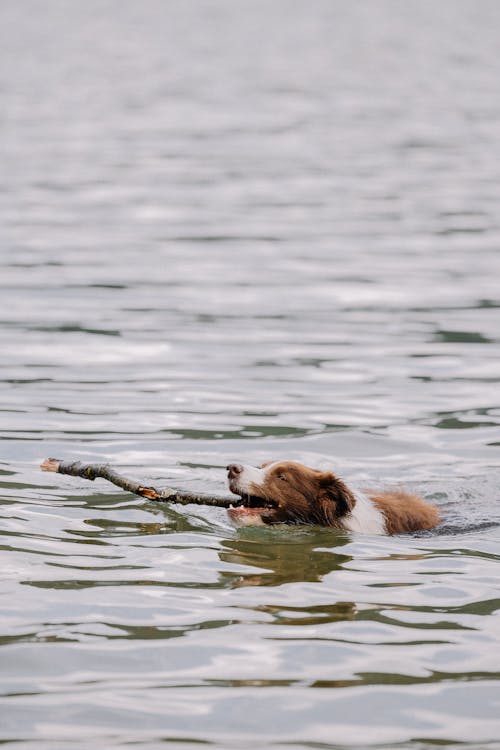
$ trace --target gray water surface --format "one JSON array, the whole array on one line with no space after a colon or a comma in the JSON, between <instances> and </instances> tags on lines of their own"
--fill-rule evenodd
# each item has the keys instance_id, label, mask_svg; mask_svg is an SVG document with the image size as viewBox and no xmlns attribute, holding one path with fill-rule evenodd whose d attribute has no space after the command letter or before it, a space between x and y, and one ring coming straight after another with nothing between
<instances>
[{"instance_id":1,"label":"gray water surface","mask_svg":"<svg viewBox=\"0 0 500 750\"><path fill-rule=\"evenodd\" d=\"M2 146L0 180L0 517L0 742L24 750L144 747L283 748L475 749L500 748L500 3L481 0L333 2L263 1L4 0L0 5L0 122ZM47 456L109 462L149 482L223 493L227 462L289 458L336 471L352 486L406 484L443 508L443 525L434 532L399 538L379 538L312 528L234 530L221 509L160 505L120 492L108 484L40 473L38 463Z\"/></svg>"}]
</instances>

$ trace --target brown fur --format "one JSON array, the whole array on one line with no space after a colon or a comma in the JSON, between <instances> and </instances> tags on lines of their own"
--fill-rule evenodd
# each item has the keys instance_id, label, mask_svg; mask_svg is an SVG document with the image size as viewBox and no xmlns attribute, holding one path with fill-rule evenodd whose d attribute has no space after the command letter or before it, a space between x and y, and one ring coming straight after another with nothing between
<instances>
[{"instance_id":1,"label":"brown fur","mask_svg":"<svg viewBox=\"0 0 500 750\"><path fill-rule=\"evenodd\" d=\"M259 490L264 496L277 500L277 506L264 520L268 523L296 523L315 524L342 528L341 518L353 508L355 500L351 492L342 481L331 472L324 472L304 466L295 462L281 462L269 469L262 485Z\"/></svg>"},{"instance_id":2,"label":"brown fur","mask_svg":"<svg viewBox=\"0 0 500 750\"><path fill-rule=\"evenodd\" d=\"M388 534L395 534L406 533L422 529L431 529L440 522L440 513L436 507L428 504L419 496L400 489L380 492L365 492L368 496L384 515Z\"/></svg>"}]
</instances>

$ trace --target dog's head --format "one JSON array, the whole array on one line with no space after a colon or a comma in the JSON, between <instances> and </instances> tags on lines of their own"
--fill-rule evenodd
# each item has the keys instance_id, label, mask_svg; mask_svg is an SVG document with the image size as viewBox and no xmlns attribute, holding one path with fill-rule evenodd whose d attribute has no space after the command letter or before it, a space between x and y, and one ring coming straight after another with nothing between
<instances>
[{"instance_id":1,"label":"dog's head","mask_svg":"<svg viewBox=\"0 0 500 750\"><path fill-rule=\"evenodd\" d=\"M247 466L239 464L230 464L227 468L229 489L241 498L228 512L231 519L235 525L240 526L286 523L291 524L312 524L339 527L344 516L351 511L355 503L355 497L342 481L331 472L325 472L307 467L297 462L270 462L258 467Z\"/></svg>"}]
</instances>

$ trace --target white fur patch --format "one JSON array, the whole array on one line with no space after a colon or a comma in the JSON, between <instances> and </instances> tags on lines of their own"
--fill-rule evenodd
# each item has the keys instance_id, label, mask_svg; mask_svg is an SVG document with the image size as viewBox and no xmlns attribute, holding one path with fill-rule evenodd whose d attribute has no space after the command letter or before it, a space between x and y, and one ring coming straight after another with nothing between
<instances>
[{"instance_id":1,"label":"white fur patch","mask_svg":"<svg viewBox=\"0 0 500 750\"><path fill-rule=\"evenodd\" d=\"M342 519L343 526L349 531L380 535L387 534L386 524L383 514L371 501L367 496L359 492L353 492L356 502L352 512Z\"/></svg>"},{"instance_id":2,"label":"white fur patch","mask_svg":"<svg viewBox=\"0 0 500 750\"><path fill-rule=\"evenodd\" d=\"M250 485L253 484L261 487L265 477L266 468L259 468L247 465L243 465L243 470L237 477L236 481L234 483L239 492L251 494Z\"/></svg>"}]
</instances>

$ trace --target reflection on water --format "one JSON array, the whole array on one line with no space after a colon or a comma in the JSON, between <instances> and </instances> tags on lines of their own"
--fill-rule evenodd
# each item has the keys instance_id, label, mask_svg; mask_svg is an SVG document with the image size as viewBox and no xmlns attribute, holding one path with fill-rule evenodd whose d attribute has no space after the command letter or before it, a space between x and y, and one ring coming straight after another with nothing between
<instances>
[{"instance_id":1,"label":"reflection on water","mask_svg":"<svg viewBox=\"0 0 500 750\"><path fill-rule=\"evenodd\" d=\"M242 574L231 584L235 586L273 586L302 581L318 582L327 574L338 569L351 558L336 550L347 542L348 537L332 530L296 531L292 529L285 531L279 528L275 530L259 530L239 531L237 538L225 540L223 544L224 551L219 555L223 562L259 568L259 573Z\"/></svg>"},{"instance_id":2,"label":"reflection on water","mask_svg":"<svg viewBox=\"0 0 500 750\"><path fill-rule=\"evenodd\" d=\"M1 650L0 743L32 750L102 747L327 748L495 748L499 743L499 397L500 147L498 83L499 3L461 0L349 3L256 0L251 3L107 0L31 3L0 3L2 158L0 177L0 400ZM169 507L113 491L107 484L39 473L38 462L48 456L109 461L148 481L201 490L224 492L225 464L285 457L336 470L354 487L405 483L442 507L444 521L437 530L407 537L380 539L311 528L233 530L222 509Z\"/></svg>"}]
</instances>

